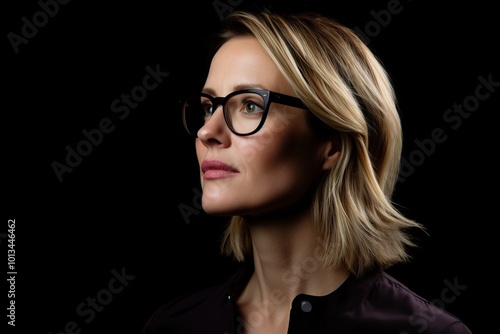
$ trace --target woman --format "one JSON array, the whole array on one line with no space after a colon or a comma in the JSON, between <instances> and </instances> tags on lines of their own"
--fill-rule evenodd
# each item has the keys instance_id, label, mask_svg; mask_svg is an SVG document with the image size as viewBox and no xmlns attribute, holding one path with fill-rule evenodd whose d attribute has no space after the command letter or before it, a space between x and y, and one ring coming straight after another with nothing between
<instances>
[{"instance_id":1,"label":"woman","mask_svg":"<svg viewBox=\"0 0 500 334\"><path fill-rule=\"evenodd\" d=\"M353 31L328 18L309 13L292 16L274 14L267 11L258 14L238 10L225 18L226 28L219 36L202 93L186 100L183 111L185 129L196 138L196 153L200 165L203 210L211 215L232 217L223 237L222 252L245 264L241 269L222 283L178 299L161 307L144 326L143 333L468 333L469 329L457 318L420 297L385 272L387 268L409 260L408 247L415 246L409 230L423 228L420 224L405 217L394 206L391 197L397 176L402 145L402 132L393 90L387 74L379 62Z\"/></svg>"}]
</instances>

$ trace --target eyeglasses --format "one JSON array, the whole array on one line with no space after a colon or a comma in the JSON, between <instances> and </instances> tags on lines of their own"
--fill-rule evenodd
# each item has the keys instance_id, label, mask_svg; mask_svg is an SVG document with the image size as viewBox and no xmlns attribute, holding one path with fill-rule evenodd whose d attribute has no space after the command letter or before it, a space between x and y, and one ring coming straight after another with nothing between
<instances>
[{"instance_id":1,"label":"eyeglasses","mask_svg":"<svg viewBox=\"0 0 500 334\"><path fill-rule=\"evenodd\" d=\"M225 121L229 129L235 134L241 136L247 136L256 133L262 128L268 114L270 104L273 102L299 108L305 108L305 106L299 98L286 95L267 90L253 89L246 89L232 92L225 97L214 97L208 94L203 93L187 98L184 103L182 109L184 126L188 133L196 137L198 132L210 119L219 106L222 106L223 113Z\"/></svg>"}]
</instances>

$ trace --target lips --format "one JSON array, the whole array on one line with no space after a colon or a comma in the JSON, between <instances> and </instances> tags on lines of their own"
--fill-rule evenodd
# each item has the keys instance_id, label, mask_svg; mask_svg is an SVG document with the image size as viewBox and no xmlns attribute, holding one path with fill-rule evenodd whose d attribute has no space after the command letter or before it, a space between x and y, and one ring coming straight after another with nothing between
<instances>
[{"instance_id":1,"label":"lips","mask_svg":"<svg viewBox=\"0 0 500 334\"><path fill-rule=\"evenodd\" d=\"M201 167L203 174L204 179L216 179L228 177L233 176L239 173L236 169L220 161L214 160L206 160L202 162Z\"/></svg>"}]
</instances>

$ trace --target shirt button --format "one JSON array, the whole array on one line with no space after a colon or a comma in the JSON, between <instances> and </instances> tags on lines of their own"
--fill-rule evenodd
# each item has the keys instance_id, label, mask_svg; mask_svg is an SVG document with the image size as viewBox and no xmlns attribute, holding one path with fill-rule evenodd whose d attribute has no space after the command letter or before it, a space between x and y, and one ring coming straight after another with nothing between
<instances>
[{"instance_id":1,"label":"shirt button","mask_svg":"<svg viewBox=\"0 0 500 334\"><path fill-rule=\"evenodd\" d=\"M302 301L301 306L301 310L304 312L310 312L312 309L312 304L308 301Z\"/></svg>"}]
</instances>

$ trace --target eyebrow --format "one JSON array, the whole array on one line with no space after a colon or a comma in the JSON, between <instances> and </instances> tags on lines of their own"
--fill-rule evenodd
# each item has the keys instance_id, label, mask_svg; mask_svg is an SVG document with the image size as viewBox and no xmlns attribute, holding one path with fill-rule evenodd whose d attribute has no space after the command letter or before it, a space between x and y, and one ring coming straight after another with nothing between
<instances>
[{"instance_id":1,"label":"eyebrow","mask_svg":"<svg viewBox=\"0 0 500 334\"><path fill-rule=\"evenodd\" d=\"M262 84L238 84L240 85L233 86L233 91L248 89L255 89L270 90L260 85ZM215 90L214 90L210 88L203 88L202 92L213 96L215 97L216 95Z\"/></svg>"}]
</instances>

